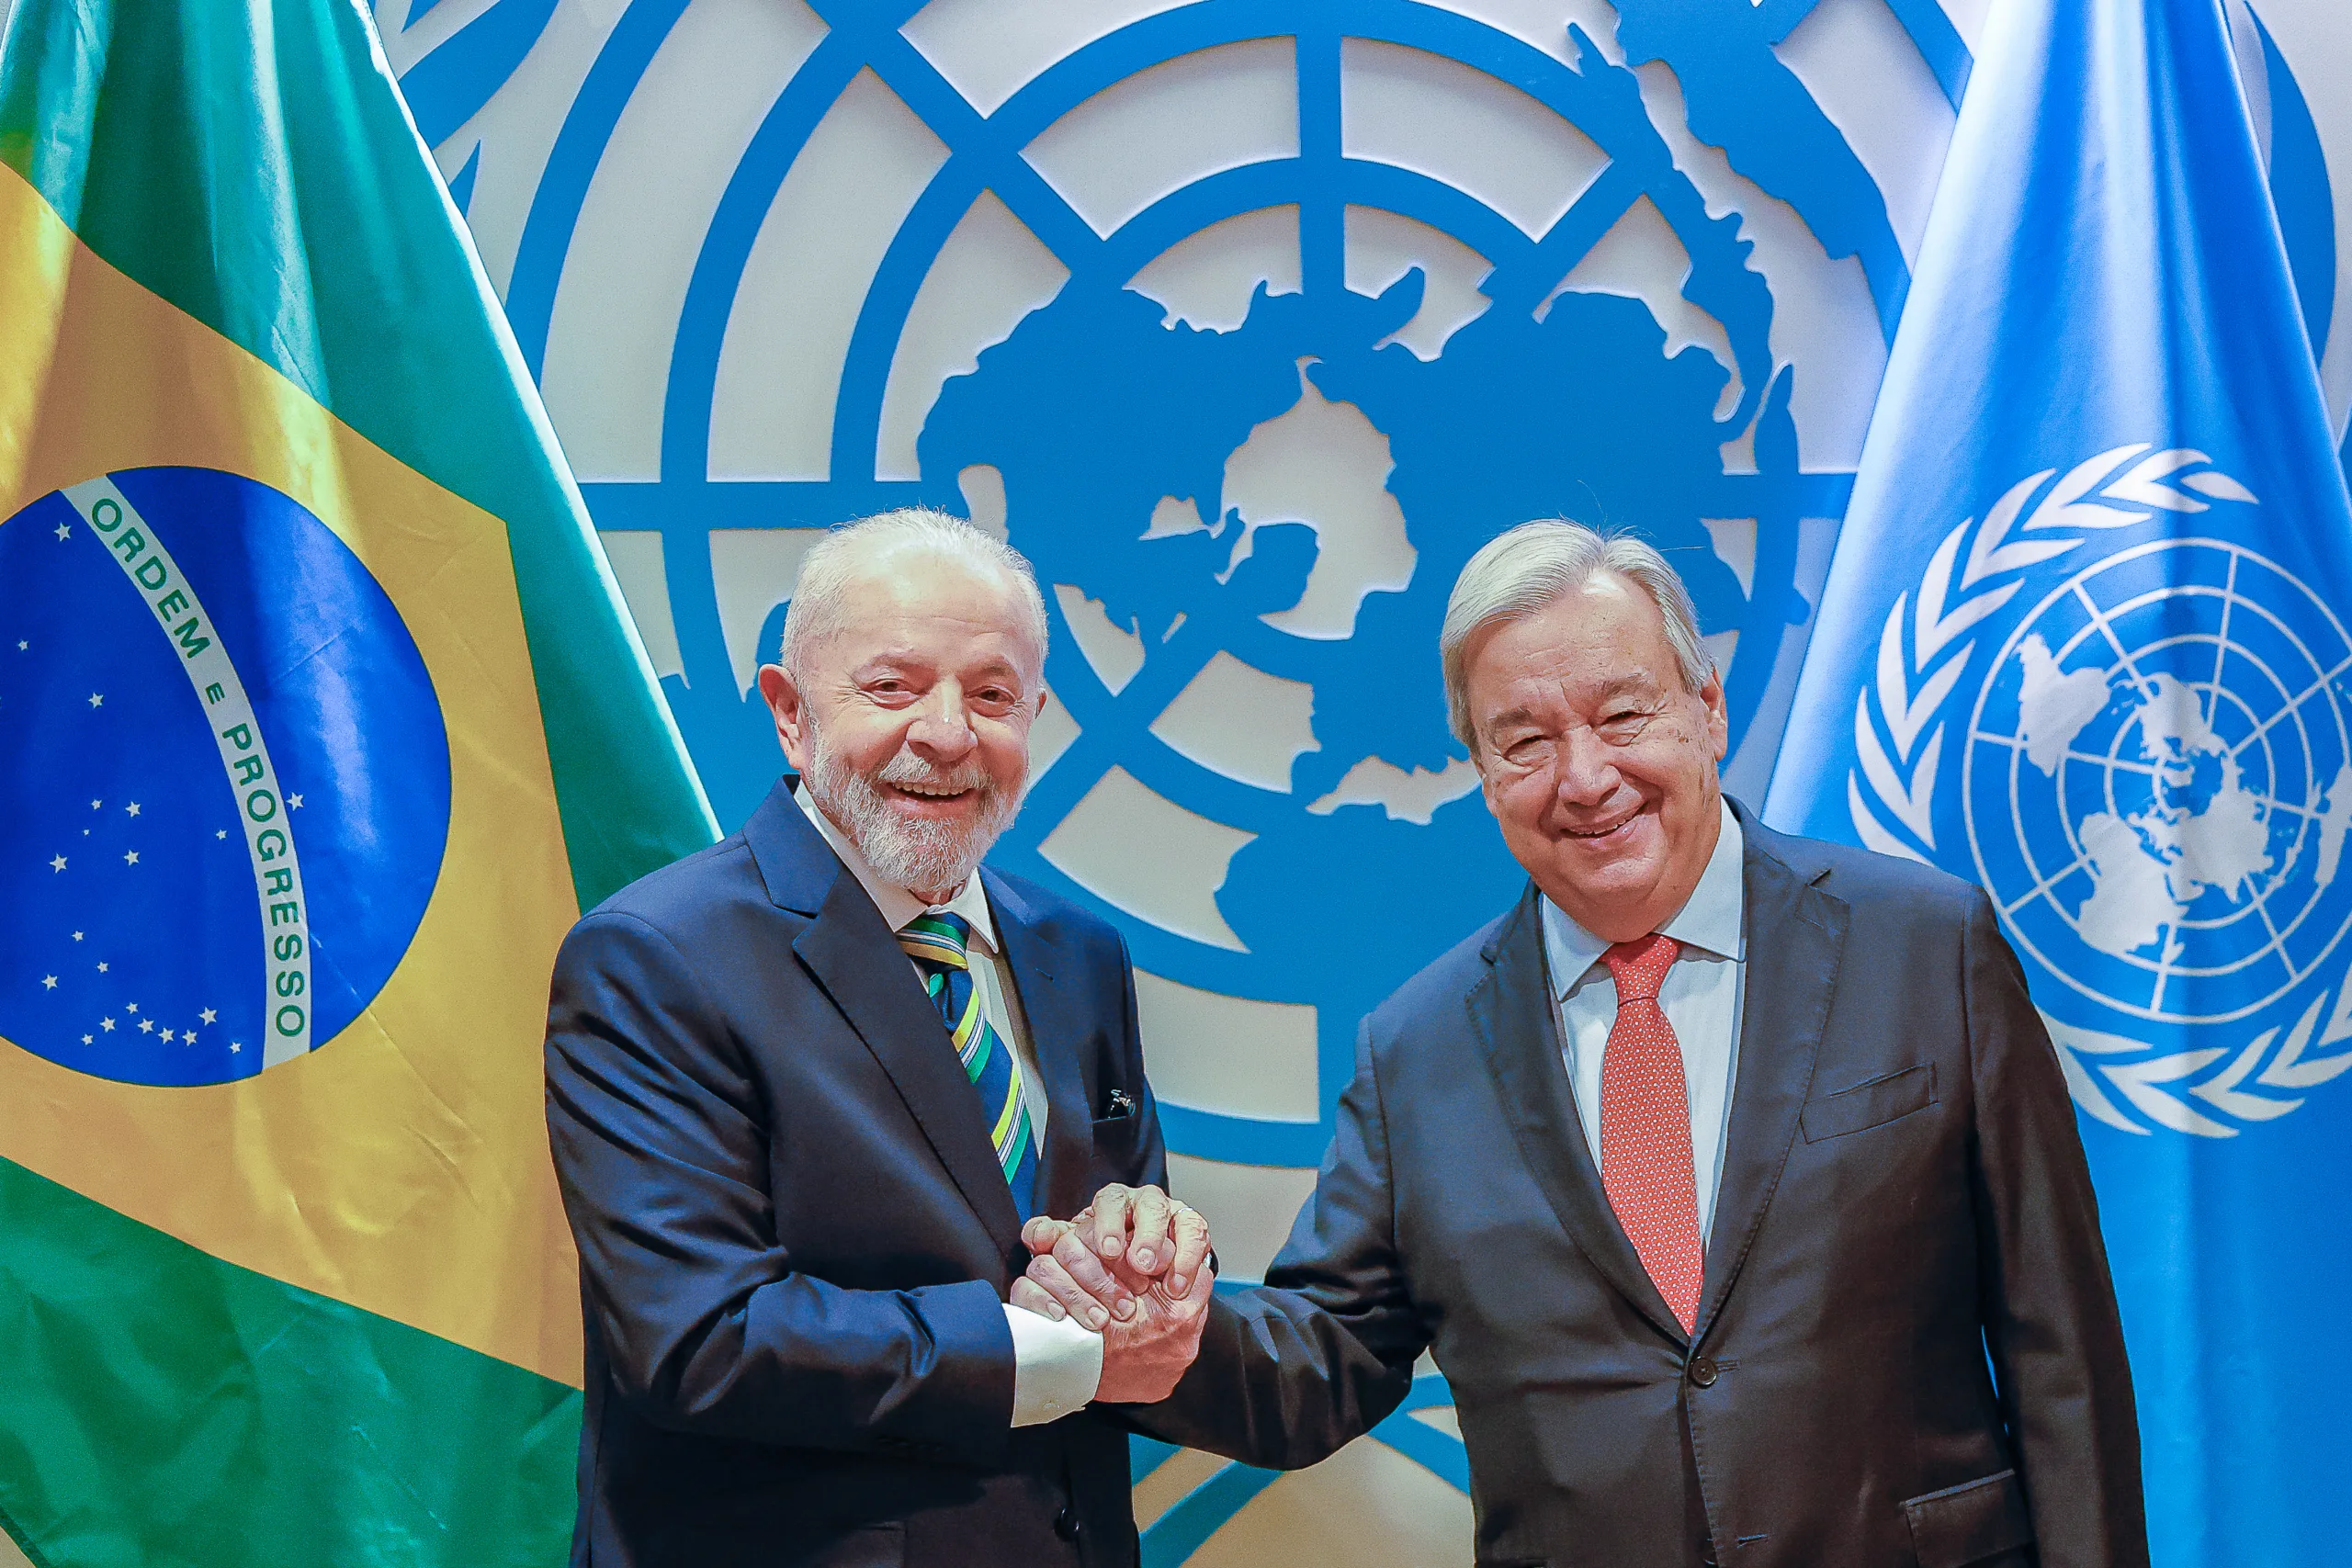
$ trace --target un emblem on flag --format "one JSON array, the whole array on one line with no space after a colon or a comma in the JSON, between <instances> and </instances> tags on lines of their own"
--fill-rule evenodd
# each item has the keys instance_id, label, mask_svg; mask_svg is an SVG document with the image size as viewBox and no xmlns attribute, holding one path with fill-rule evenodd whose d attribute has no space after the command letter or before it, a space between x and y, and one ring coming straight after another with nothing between
<instances>
[{"instance_id":1,"label":"un emblem on flag","mask_svg":"<svg viewBox=\"0 0 2352 1568\"><path fill-rule=\"evenodd\" d=\"M1877 682L1859 708L1849 800L1857 825L1875 847L1917 854L1889 820L1932 852L1956 813L1973 866L2023 959L2057 979L2079 1006L2044 998L2078 1103L2110 1124L2222 1137L2294 1110L2302 1092L2352 1066L2352 1001L2330 995L2345 976L2352 891L2342 863L2352 816L2352 708L2341 682L2352 665L2352 640L2336 614L2290 570L2228 536L2256 499L2200 453L2133 446L2099 455L2050 485L2053 470L2035 475L1946 537L1917 590L1899 598L1882 635ZM2151 519L2214 510L2212 536L2177 536Z\"/></svg>"},{"instance_id":2,"label":"un emblem on flag","mask_svg":"<svg viewBox=\"0 0 2352 1568\"><path fill-rule=\"evenodd\" d=\"M245 478L198 468L124 471L49 494L0 525L0 719L12 739L0 757L0 1038L75 1071L123 1082L185 1087L243 1079L332 1041L373 1001L408 948L439 876L451 807L449 750L439 707L420 653L387 594L346 544L290 498Z\"/></svg>"},{"instance_id":3,"label":"un emblem on flag","mask_svg":"<svg viewBox=\"0 0 2352 1568\"><path fill-rule=\"evenodd\" d=\"M2233 1022L2276 1000L2317 971L2352 922L2352 900L2334 895L2352 807L2345 707L2333 684L2352 650L2340 622L2304 585L2254 552L2214 540L2154 541L2108 557L2056 587L2011 633L1973 715L1963 773L1972 849L1984 881L2020 939L2077 990L2133 1017L2183 1023Z\"/></svg>"}]
</instances>

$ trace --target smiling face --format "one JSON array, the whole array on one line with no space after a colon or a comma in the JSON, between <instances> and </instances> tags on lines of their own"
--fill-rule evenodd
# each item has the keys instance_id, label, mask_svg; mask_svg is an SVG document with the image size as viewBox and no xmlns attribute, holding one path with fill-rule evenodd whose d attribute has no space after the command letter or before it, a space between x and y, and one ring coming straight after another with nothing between
<instances>
[{"instance_id":1,"label":"smiling face","mask_svg":"<svg viewBox=\"0 0 2352 1568\"><path fill-rule=\"evenodd\" d=\"M820 807L882 875L933 904L951 899L1016 814L1026 778L1028 730L1042 703L1042 654L1027 627L1014 584L1006 573L911 547L881 557L842 588L836 630L805 649L795 671L772 664L760 670L761 689L775 714L782 747Z\"/></svg>"},{"instance_id":2,"label":"smiling face","mask_svg":"<svg viewBox=\"0 0 2352 1568\"><path fill-rule=\"evenodd\" d=\"M1642 588L1606 570L1533 614L1487 631L1466 660L1464 687L1485 797L1510 850L1545 895L1587 931L1609 942L1638 940L1670 919L1694 890L1720 835L1719 763L1727 750L1727 720L1720 681L1712 673L1700 692L1687 691L1659 610Z\"/></svg>"}]
</instances>

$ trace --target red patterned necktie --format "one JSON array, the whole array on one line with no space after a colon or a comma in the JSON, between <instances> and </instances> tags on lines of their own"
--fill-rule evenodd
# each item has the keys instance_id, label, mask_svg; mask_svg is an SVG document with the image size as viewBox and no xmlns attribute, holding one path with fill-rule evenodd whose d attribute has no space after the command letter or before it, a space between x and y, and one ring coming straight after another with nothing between
<instances>
[{"instance_id":1,"label":"red patterned necktie","mask_svg":"<svg viewBox=\"0 0 2352 1568\"><path fill-rule=\"evenodd\" d=\"M1688 1334L1695 1325L1702 1290L1703 1254L1699 1233L1688 1094L1679 1043L1657 998L1680 945L1670 938L1655 934L1639 941L1614 944L1601 956L1617 985L1618 1010L1608 1037L1601 1078L1601 1162L1604 1189L1625 1233L1670 1309Z\"/></svg>"}]
</instances>

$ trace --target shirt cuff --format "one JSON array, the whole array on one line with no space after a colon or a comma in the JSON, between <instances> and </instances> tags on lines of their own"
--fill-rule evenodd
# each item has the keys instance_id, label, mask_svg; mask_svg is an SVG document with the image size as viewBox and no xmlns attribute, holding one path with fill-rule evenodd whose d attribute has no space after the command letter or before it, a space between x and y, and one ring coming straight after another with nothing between
<instances>
[{"instance_id":1,"label":"shirt cuff","mask_svg":"<svg viewBox=\"0 0 2352 1568\"><path fill-rule=\"evenodd\" d=\"M1101 1382L1104 1356L1102 1337L1070 1319L1054 1319L1006 1303L1004 1309L1015 1352L1014 1394L1011 1426L1017 1427L1053 1421L1080 1409L1092 1400Z\"/></svg>"}]
</instances>

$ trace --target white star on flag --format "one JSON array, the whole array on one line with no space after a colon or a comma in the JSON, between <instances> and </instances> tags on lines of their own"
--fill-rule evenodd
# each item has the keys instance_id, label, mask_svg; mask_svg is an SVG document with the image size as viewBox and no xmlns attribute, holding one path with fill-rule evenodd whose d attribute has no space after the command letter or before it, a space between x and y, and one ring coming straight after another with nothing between
<instances>
[{"instance_id":1,"label":"white star on flag","mask_svg":"<svg viewBox=\"0 0 2352 1568\"><path fill-rule=\"evenodd\" d=\"M102 1032L113 1032L116 1027L116 1021L111 1017L106 1017L101 1020L100 1027Z\"/></svg>"},{"instance_id":2,"label":"white star on flag","mask_svg":"<svg viewBox=\"0 0 2352 1568\"><path fill-rule=\"evenodd\" d=\"M227 836L226 829L216 830L216 840L225 840Z\"/></svg>"},{"instance_id":3,"label":"white star on flag","mask_svg":"<svg viewBox=\"0 0 2352 1568\"><path fill-rule=\"evenodd\" d=\"M217 1021L217 1010L208 1008L200 1010L200 1021L207 1025L211 1025Z\"/></svg>"},{"instance_id":4,"label":"white star on flag","mask_svg":"<svg viewBox=\"0 0 2352 1568\"><path fill-rule=\"evenodd\" d=\"M81 1041L85 1046L94 1043L94 1036L89 1033L85 1033L81 1036Z\"/></svg>"},{"instance_id":5,"label":"white star on flag","mask_svg":"<svg viewBox=\"0 0 2352 1568\"><path fill-rule=\"evenodd\" d=\"M127 809L129 816L137 817L141 813L140 804L134 801L128 804Z\"/></svg>"},{"instance_id":6,"label":"white star on flag","mask_svg":"<svg viewBox=\"0 0 2352 1568\"><path fill-rule=\"evenodd\" d=\"M50 863L54 872L62 873L66 867L68 863L65 856L56 855Z\"/></svg>"},{"instance_id":7,"label":"white star on flag","mask_svg":"<svg viewBox=\"0 0 2352 1568\"><path fill-rule=\"evenodd\" d=\"M238 1043L232 1042L230 1048L232 1054L241 1053L243 1048L242 1043Z\"/></svg>"},{"instance_id":8,"label":"white star on flag","mask_svg":"<svg viewBox=\"0 0 2352 1568\"><path fill-rule=\"evenodd\" d=\"M104 699L103 694L93 693L87 701L94 709L102 706Z\"/></svg>"},{"instance_id":9,"label":"white star on flag","mask_svg":"<svg viewBox=\"0 0 2352 1568\"><path fill-rule=\"evenodd\" d=\"M70 538L72 530L70 525L61 524L55 530L55 536L62 541Z\"/></svg>"},{"instance_id":10,"label":"white star on flag","mask_svg":"<svg viewBox=\"0 0 2352 1568\"><path fill-rule=\"evenodd\" d=\"M81 942L85 940L85 933L79 930L72 933L72 940L77 942Z\"/></svg>"},{"instance_id":11,"label":"white star on flag","mask_svg":"<svg viewBox=\"0 0 2352 1568\"><path fill-rule=\"evenodd\" d=\"M152 1019L142 1019L139 1026L141 1032L150 1033L153 1032L155 1026Z\"/></svg>"},{"instance_id":12,"label":"white star on flag","mask_svg":"<svg viewBox=\"0 0 2352 1568\"><path fill-rule=\"evenodd\" d=\"M52 975L43 976L43 986L45 989L55 989L59 984L58 977Z\"/></svg>"},{"instance_id":13,"label":"white star on flag","mask_svg":"<svg viewBox=\"0 0 2352 1568\"><path fill-rule=\"evenodd\" d=\"M175 1032L169 1028L165 1028L161 1031L161 1037L164 1042L170 1043L175 1038Z\"/></svg>"},{"instance_id":14,"label":"white star on flag","mask_svg":"<svg viewBox=\"0 0 2352 1568\"><path fill-rule=\"evenodd\" d=\"M302 795L297 794L292 794L288 796L288 802L289 808L301 808L304 803Z\"/></svg>"},{"instance_id":15,"label":"white star on flag","mask_svg":"<svg viewBox=\"0 0 2352 1568\"><path fill-rule=\"evenodd\" d=\"M103 960L96 964L96 968L99 973L105 973L108 972L108 964Z\"/></svg>"},{"instance_id":16,"label":"white star on flag","mask_svg":"<svg viewBox=\"0 0 2352 1568\"><path fill-rule=\"evenodd\" d=\"M126 852L124 859L127 865L135 865L139 863L140 857L138 851Z\"/></svg>"}]
</instances>

